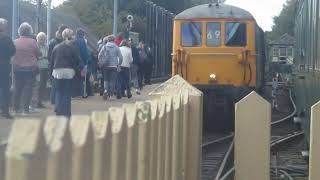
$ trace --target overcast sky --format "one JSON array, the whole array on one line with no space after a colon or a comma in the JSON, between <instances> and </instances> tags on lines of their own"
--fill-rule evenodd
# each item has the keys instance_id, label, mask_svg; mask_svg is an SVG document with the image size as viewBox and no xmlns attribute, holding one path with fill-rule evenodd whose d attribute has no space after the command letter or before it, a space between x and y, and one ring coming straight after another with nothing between
<instances>
[{"instance_id":1,"label":"overcast sky","mask_svg":"<svg viewBox=\"0 0 320 180\"><path fill-rule=\"evenodd\" d=\"M227 0L226 3L229 4L237 6L247 10L253 14L257 21L260 26L266 31L270 31L274 20L271 18L279 14L281 10L283 5L286 1L287 0ZM55 6L62 2L64 0L53 0L53 5Z\"/></svg>"},{"instance_id":2,"label":"overcast sky","mask_svg":"<svg viewBox=\"0 0 320 180\"><path fill-rule=\"evenodd\" d=\"M283 4L287 1L285 0L227 0L225 4L229 4L237 6L247 10L247 11L251 12L257 21L261 28L262 28L266 31L270 31L273 24L273 17L279 15L283 6Z\"/></svg>"}]
</instances>

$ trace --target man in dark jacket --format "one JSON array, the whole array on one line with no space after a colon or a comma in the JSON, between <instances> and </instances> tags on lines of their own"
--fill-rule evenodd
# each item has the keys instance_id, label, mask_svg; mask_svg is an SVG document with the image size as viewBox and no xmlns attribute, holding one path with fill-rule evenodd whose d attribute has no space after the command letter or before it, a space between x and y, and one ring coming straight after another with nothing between
<instances>
[{"instance_id":1,"label":"man in dark jacket","mask_svg":"<svg viewBox=\"0 0 320 180\"><path fill-rule=\"evenodd\" d=\"M151 47L147 46L146 45L145 49L147 56L147 58L145 62L145 72L144 76L145 84L150 85L151 83L151 79L153 67L153 57Z\"/></svg>"},{"instance_id":2,"label":"man in dark jacket","mask_svg":"<svg viewBox=\"0 0 320 180\"><path fill-rule=\"evenodd\" d=\"M0 103L2 111L2 116L9 119L13 119L9 112L9 108L10 96L9 92L10 86L10 74L11 68L10 61L11 57L15 54L16 50L13 42L11 38L6 34L7 30L7 20L3 19L0 18Z\"/></svg>"}]
</instances>

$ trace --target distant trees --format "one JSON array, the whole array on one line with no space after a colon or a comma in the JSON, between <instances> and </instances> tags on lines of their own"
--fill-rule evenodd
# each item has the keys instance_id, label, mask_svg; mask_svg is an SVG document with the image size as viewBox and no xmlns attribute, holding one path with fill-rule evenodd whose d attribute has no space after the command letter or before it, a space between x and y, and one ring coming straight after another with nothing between
<instances>
[{"instance_id":1,"label":"distant trees","mask_svg":"<svg viewBox=\"0 0 320 180\"><path fill-rule=\"evenodd\" d=\"M71 8L73 8L79 16L80 20L96 33L98 36L103 36L112 32L113 12L113 0L64 0L64 3L58 9L62 10L67 11ZM119 0L119 20L118 24L119 26L119 30L122 31L125 29L125 23L127 15L130 14L135 17L134 28L133 30L143 33L144 26L145 10L143 5L142 5L145 0ZM150 0L158 5L163 7L168 10L174 13L178 13L189 7L193 6L195 4L204 3L209 0ZM31 1L37 1L35 0L28 0Z\"/></svg>"},{"instance_id":2,"label":"distant trees","mask_svg":"<svg viewBox=\"0 0 320 180\"><path fill-rule=\"evenodd\" d=\"M282 10L281 13L273 18L274 25L272 27L272 31L266 33L268 38L271 40L277 39L277 38L286 33L287 33L292 36L294 36L295 20L295 15L296 11L295 7L297 0L287 0L286 4L284 5Z\"/></svg>"}]
</instances>

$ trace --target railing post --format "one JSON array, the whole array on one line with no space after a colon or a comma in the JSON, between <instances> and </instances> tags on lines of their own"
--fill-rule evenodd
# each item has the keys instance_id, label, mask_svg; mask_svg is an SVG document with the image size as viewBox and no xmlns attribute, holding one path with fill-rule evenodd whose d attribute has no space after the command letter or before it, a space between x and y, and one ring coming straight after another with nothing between
<instances>
[{"instance_id":1,"label":"railing post","mask_svg":"<svg viewBox=\"0 0 320 180\"><path fill-rule=\"evenodd\" d=\"M137 120L137 109L135 105L133 104L127 104L123 105L125 111L125 115L126 123L123 128L127 131L126 132L125 136L127 137L126 144L127 142L126 148L127 146L126 159L126 180L138 180L137 175L138 168L135 162L137 162L138 146L138 142L137 137L138 131L136 122Z\"/></svg>"},{"instance_id":2,"label":"railing post","mask_svg":"<svg viewBox=\"0 0 320 180\"><path fill-rule=\"evenodd\" d=\"M87 180L92 178L92 163L93 145L92 140L93 142L93 134L90 120L89 116L73 116L70 121L69 130L71 135L72 145L72 151L71 155L72 157L72 161L71 180Z\"/></svg>"},{"instance_id":3,"label":"railing post","mask_svg":"<svg viewBox=\"0 0 320 180\"><path fill-rule=\"evenodd\" d=\"M182 147L181 152L181 163L179 171L180 175L179 174L179 179L184 180L186 180L186 172L187 156L187 152L188 138L187 140L188 132L188 121L189 103L189 99L188 94L184 94L182 97L182 103L183 109L182 120L180 124L181 130L182 128L181 137L182 135L181 141L182 139L181 144Z\"/></svg>"},{"instance_id":4,"label":"railing post","mask_svg":"<svg viewBox=\"0 0 320 180\"><path fill-rule=\"evenodd\" d=\"M235 148L235 180L270 180L270 175L269 173L270 169L270 141L271 107L269 103L261 97L254 91L237 103L235 109Z\"/></svg>"},{"instance_id":5,"label":"railing post","mask_svg":"<svg viewBox=\"0 0 320 180\"><path fill-rule=\"evenodd\" d=\"M170 178L171 180L172 166L172 161L171 163L172 157L172 136L173 138L172 131L172 121L173 123L172 114L172 108L173 110L172 103L172 97L163 97L163 101L165 101L166 105L166 110L165 129L165 167L164 178L169 180Z\"/></svg>"},{"instance_id":6,"label":"railing post","mask_svg":"<svg viewBox=\"0 0 320 180\"><path fill-rule=\"evenodd\" d=\"M159 112L159 117L158 115L159 120L158 133L157 140L158 144L157 146L159 147L157 155L157 180L163 180L164 178L165 160L165 145L166 147L165 140L165 129L166 111L166 104L164 101L160 101L158 102Z\"/></svg>"},{"instance_id":7,"label":"railing post","mask_svg":"<svg viewBox=\"0 0 320 180\"><path fill-rule=\"evenodd\" d=\"M179 174L180 176L180 163L181 157L180 155L182 150L181 145L182 140L181 131L182 129L180 125L182 124L180 123L183 119L182 120L183 115L182 114L181 95L177 95L173 97L173 109L172 128L172 133L173 131L172 138L172 173L171 180L175 180L180 179Z\"/></svg>"},{"instance_id":8,"label":"railing post","mask_svg":"<svg viewBox=\"0 0 320 180\"><path fill-rule=\"evenodd\" d=\"M46 180L70 180L71 174L70 175L71 167L71 142L70 135L68 127L69 123L67 119L63 117L48 117L46 121L44 126L44 130L43 130L47 148L48 149L47 158L47 167Z\"/></svg>"},{"instance_id":9,"label":"railing post","mask_svg":"<svg viewBox=\"0 0 320 180\"><path fill-rule=\"evenodd\" d=\"M151 95L160 96L167 96L169 95L174 96L184 94L188 94L188 110L184 116L184 120L186 124L182 127L186 128L186 132L183 132L187 139L185 147L185 157L186 157L184 166L185 168L183 172L182 172L186 180L196 180L200 179L200 168L201 154L202 132L203 110L203 96L202 92L192 86L186 81L178 75L176 75L149 94ZM161 110L161 102L159 108Z\"/></svg>"},{"instance_id":10,"label":"railing post","mask_svg":"<svg viewBox=\"0 0 320 180\"><path fill-rule=\"evenodd\" d=\"M106 110L105 112L93 112L91 121L93 130L94 138L93 136L94 141L93 148L94 148L93 155L93 176L92 180L103 180L107 179L107 176L110 172L110 166L108 166L108 162L110 161L110 147L108 143L109 143L111 127L109 119L109 114Z\"/></svg>"},{"instance_id":11,"label":"railing post","mask_svg":"<svg viewBox=\"0 0 320 180\"><path fill-rule=\"evenodd\" d=\"M158 147L158 139L159 129L159 125L158 112L159 114L158 107L158 101L156 100L148 101L149 104L150 102L151 108L151 115L150 122L148 127L150 131L150 139L149 143L150 151L150 160L149 158L150 169L149 178L147 179L152 179L156 180L157 176L157 170L158 166L157 159L157 155L160 147Z\"/></svg>"},{"instance_id":12,"label":"railing post","mask_svg":"<svg viewBox=\"0 0 320 180\"><path fill-rule=\"evenodd\" d=\"M126 141L126 137L123 134L123 129L125 122L125 113L123 109L121 108L111 108L109 109L111 124L111 131L112 133L110 139L111 137L111 154L110 165L111 169L110 174L108 179L111 180L120 180L125 179L125 175L124 171L126 156L126 149L127 149L125 145Z\"/></svg>"},{"instance_id":13,"label":"railing post","mask_svg":"<svg viewBox=\"0 0 320 180\"><path fill-rule=\"evenodd\" d=\"M138 102L137 104L136 102L137 110L137 121L136 121L138 128L138 159L137 163L138 169L138 180L148 180L150 166L149 162L150 154L149 143L148 139L150 139L150 131L146 128L148 128L147 124L150 123L151 113L150 108L151 104L143 102Z\"/></svg>"},{"instance_id":14,"label":"railing post","mask_svg":"<svg viewBox=\"0 0 320 180\"><path fill-rule=\"evenodd\" d=\"M316 180L320 179L320 173L319 169L320 165L320 143L318 138L320 138L320 130L319 132L320 127L320 123L319 119L320 115L320 102L318 102L318 103L311 107L311 116L310 135L310 143L309 172L309 180Z\"/></svg>"},{"instance_id":15,"label":"railing post","mask_svg":"<svg viewBox=\"0 0 320 180\"><path fill-rule=\"evenodd\" d=\"M41 180L45 179L45 155L44 157L45 144L42 129L42 121L35 119L27 119L25 120L16 120L13 125L11 134L10 135L7 149L6 154L6 165L5 180Z\"/></svg>"}]
</instances>

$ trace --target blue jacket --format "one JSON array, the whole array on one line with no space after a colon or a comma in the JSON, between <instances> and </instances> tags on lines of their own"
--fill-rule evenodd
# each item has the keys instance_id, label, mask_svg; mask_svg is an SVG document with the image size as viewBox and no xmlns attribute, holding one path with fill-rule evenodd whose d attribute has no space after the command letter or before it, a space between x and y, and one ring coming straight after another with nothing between
<instances>
[{"instance_id":1,"label":"blue jacket","mask_svg":"<svg viewBox=\"0 0 320 180\"><path fill-rule=\"evenodd\" d=\"M77 34L75 41L75 45L79 48L80 58L81 59L80 62L80 68L82 68L88 64L88 58L89 58L87 46L85 41L83 37L83 36Z\"/></svg>"}]
</instances>

